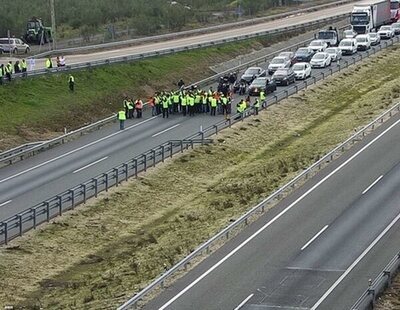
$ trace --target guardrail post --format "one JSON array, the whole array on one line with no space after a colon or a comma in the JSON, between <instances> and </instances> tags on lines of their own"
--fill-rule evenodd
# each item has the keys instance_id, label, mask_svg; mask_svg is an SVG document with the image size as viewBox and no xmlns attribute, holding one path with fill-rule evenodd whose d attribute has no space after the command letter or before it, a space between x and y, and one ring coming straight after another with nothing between
<instances>
[{"instance_id":1,"label":"guardrail post","mask_svg":"<svg viewBox=\"0 0 400 310\"><path fill-rule=\"evenodd\" d=\"M48 201L45 202L46 208L46 219L48 223L50 219L50 205Z\"/></svg>"},{"instance_id":2,"label":"guardrail post","mask_svg":"<svg viewBox=\"0 0 400 310\"><path fill-rule=\"evenodd\" d=\"M217 125L213 125L213 126L215 129L215 134L218 134L218 126ZM242 120L243 118L243 113L242 115Z\"/></svg>"},{"instance_id":3,"label":"guardrail post","mask_svg":"<svg viewBox=\"0 0 400 310\"><path fill-rule=\"evenodd\" d=\"M181 152L182 154L184 150L183 149L183 140L180 140L180 146ZM171 149L172 147L172 142L171 144Z\"/></svg>"},{"instance_id":4,"label":"guardrail post","mask_svg":"<svg viewBox=\"0 0 400 310\"><path fill-rule=\"evenodd\" d=\"M152 150L153 162L153 167L157 166L156 165L156 152L153 148Z\"/></svg>"},{"instance_id":5,"label":"guardrail post","mask_svg":"<svg viewBox=\"0 0 400 310\"><path fill-rule=\"evenodd\" d=\"M105 178L105 188L106 192L108 192L109 186L108 177L108 173L104 173L103 175Z\"/></svg>"},{"instance_id":6,"label":"guardrail post","mask_svg":"<svg viewBox=\"0 0 400 310\"><path fill-rule=\"evenodd\" d=\"M74 209L75 203L75 197L74 190L72 189L70 189L69 192L71 196L70 199L71 197L71 208Z\"/></svg>"},{"instance_id":7,"label":"guardrail post","mask_svg":"<svg viewBox=\"0 0 400 310\"><path fill-rule=\"evenodd\" d=\"M61 217L62 213L62 196L57 196L57 202L59 209L59 214Z\"/></svg>"},{"instance_id":8,"label":"guardrail post","mask_svg":"<svg viewBox=\"0 0 400 310\"><path fill-rule=\"evenodd\" d=\"M325 73L323 72L321 72L322 78L323 81L325 78Z\"/></svg>"},{"instance_id":9,"label":"guardrail post","mask_svg":"<svg viewBox=\"0 0 400 310\"><path fill-rule=\"evenodd\" d=\"M22 218L21 214L19 214L17 215L18 219L19 231L19 236L22 236Z\"/></svg>"},{"instance_id":10,"label":"guardrail post","mask_svg":"<svg viewBox=\"0 0 400 310\"><path fill-rule=\"evenodd\" d=\"M128 164L126 163L124 163L125 177L125 181L128 181Z\"/></svg>"},{"instance_id":11,"label":"guardrail post","mask_svg":"<svg viewBox=\"0 0 400 310\"><path fill-rule=\"evenodd\" d=\"M7 222L3 222L4 230L4 237L5 245L9 244L8 243L8 224Z\"/></svg>"},{"instance_id":12,"label":"guardrail post","mask_svg":"<svg viewBox=\"0 0 400 310\"><path fill-rule=\"evenodd\" d=\"M165 146L163 145L161 145L161 150L162 162L164 162L165 158Z\"/></svg>"},{"instance_id":13,"label":"guardrail post","mask_svg":"<svg viewBox=\"0 0 400 310\"><path fill-rule=\"evenodd\" d=\"M33 229L36 229L37 224L36 217L36 208L34 208L32 209L33 217Z\"/></svg>"},{"instance_id":14,"label":"guardrail post","mask_svg":"<svg viewBox=\"0 0 400 310\"><path fill-rule=\"evenodd\" d=\"M170 150L170 158L172 158L173 154L173 146L172 142L169 142Z\"/></svg>"},{"instance_id":15,"label":"guardrail post","mask_svg":"<svg viewBox=\"0 0 400 310\"><path fill-rule=\"evenodd\" d=\"M94 189L95 193L94 195L97 199L98 193L98 182L97 178L93 178L92 181L94 184Z\"/></svg>"},{"instance_id":16,"label":"guardrail post","mask_svg":"<svg viewBox=\"0 0 400 310\"><path fill-rule=\"evenodd\" d=\"M147 155L145 154L142 155L143 159L144 170L146 173L147 169Z\"/></svg>"},{"instance_id":17,"label":"guardrail post","mask_svg":"<svg viewBox=\"0 0 400 310\"><path fill-rule=\"evenodd\" d=\"M118 168L114 168L113 171L115 174L115 178L116 182L115 184L117 188L119 185L119 170Z\"/></svg>"},{"instance_id":18,"label":"guardrail post","mask_svg":"<svg viewBox=\"0 0 400 310\"><path fill-rule=\"evenodd\" d=\"M313 76L313 83L315 84L317 80L316 81L316 76Z\"/></svg>"},{"instance_id":19,"label":"guardrail post","mask_svg":"<svg viewBox=\"0 0 400 310\"><path fill-rule=\"evenodd\" d=\"M83 187L83 202L85 205L86 201L86 185L84 182L83 184L81 184L82 189Z\"/></svg>"}]
</instances>

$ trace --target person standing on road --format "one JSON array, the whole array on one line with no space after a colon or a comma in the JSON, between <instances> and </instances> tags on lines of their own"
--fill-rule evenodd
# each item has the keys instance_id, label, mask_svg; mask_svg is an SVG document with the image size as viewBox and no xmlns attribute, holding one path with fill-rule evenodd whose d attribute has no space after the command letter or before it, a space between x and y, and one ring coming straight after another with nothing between
<instances>
[{"instance_id":1,"label":"person standing on road","mask_svg":"<svg viewBox=\"0 0 400 310\"><path fill-rule=\"evenodd\" d=\"M151 106L152 115L153 117L156 116L156 110L155 101L155 97L153 96L154 97L150 97L148 101L150 108Z\"/></svg>"},{"instance_id":2,"label":"person standing on road","mask_svg":"<svg viewBox=\"0 0 400 310\"><path fill-rule=\"evenodd\" d=\"M52 69L53 67L53 65L51 57L49 56L46 60L45 67L46 65L46 69Z\"/></svg>"},{"instance_id":3,"label":"person standing on road","mask_svg":"<svg viewBox=\"0 0 400 310\"><path fill-rule=\"evenodd\" d=\"M125 112L127 120L129 117L129 97L128 99L127 95L123 101L123 105Z\"/></svg>"},{"instance_id":4,"label":"person standing on road","mask_svg":"<svg viewBox=\"0 0 400 310\"><path fill-rule=\"evenodd\" d=\"M141 99L137 99L135 103L135 107L137 115L137 118L142 118L143 102Z\"/></svg>"},{"instance_id":5,"label":"person standing on road","mask_svg":"<svg viewBox=\"0 0 400 310\"><path fill-rule=\"evenodd\" d=\"M117 117L120 123L120 130L124 130L125 126L126 114L124 110L120 110L117 115Z\"/></svg>"},{"instance_id":6,"label":"person standing on road","mask_svg":"<svg viewBox=\"0 0 400 310\"><path fill-rule=\"evenodd\" d=\"M210 100L211 111L210 115L212 116L216 116L216 112L218 100L213 96L212 96Z\"/></svg>"},{"instance_id":7,"label":"person standing on road","mask_svg":"<svg viewBox=\"0 0 400 310\"><path fill-rule=\"evenodd\" d=\"M10 61L5 67L5 73L7 77L7 79L11 82L12 77L13 69L12 61Z\"/></svg>"},{"instance_id":8,"label":"person standing on road","mask_svg":"<svg viewBox=\"0 0 400 310\"><path fill-rule=\"evenodd\" d=\"M258 115L259 110L260 106L260 100L257 98L255 101L254 105L255 115Z\"/></svg>"},{"instance_id":9,"label":"person standing on road","mask_svg":"<svg viewBox=\"0 0 400 310\"><path fill-rule=\"evenodd\" d=\"M25 59L22 59L21 62L21 68L23 75L23 77L26 77L27 75L27 64Z\"/></svg>"},{"instance_id":10,"label":"person standing on road","mask_svg":"<svg viewBox=\"0 0 400 310\"><path fill-rule=\"evenodd\" d=\"M166 96L168 95L164 95L162 98L162 110L163 118L169 118L169 101L170 101L168 97Z\"/></svg>"},{"instance_id":11,"label":"person standing on road","mask_svg":"<svg viewBox=\"0 0 400 310\"><path fill-rule=\"evenodd\" d=\"M127 118L129 119L133 119L134 117L135 106L134 105L133 100L132 98L128 98L126 103L128 111Z\"/></svg>"},{"instance_id":12,"label":"person standing on road","mask_svg":"<svg viewBox=\"0 0 400 310\"><path fill-rule=\"evenodd\" d=\"M75 79L74 78L70 73L68 81L69 85L69 88L71 92L74 92Z\"/></svg>"},{"instance_id":13,"label":"person standing on road","mask_svg":"<svg viewBox=\"0 0 400 310\"><path fill-rule=\"evenodd\" d=\"M63 54L60 58L60 67L65 67L66 61L64 56Z\"/></svg>"},{"instance_id":14,"label":"person standing on road","mask_svg":"<svg viewBox=\"0 0 400 310\"><path fill-rule=\"evenodd\" d=\"M185 94L183 94L181 98L181 109L183 116L186 116L187 114L187 95Z\"/></svg>"},{"instance_id":15,"label":"person standing on road","mask_svg":"<svg viewBox=\"0 0 400 310\"><path fill-rule=\"evenodd\" d=\"M259 97L260 101L260 103L261 103L263 107L265 107L266 101L266 97L265 92L266 91L262 90L261 89Z\"/></svg>"}]
</instances>

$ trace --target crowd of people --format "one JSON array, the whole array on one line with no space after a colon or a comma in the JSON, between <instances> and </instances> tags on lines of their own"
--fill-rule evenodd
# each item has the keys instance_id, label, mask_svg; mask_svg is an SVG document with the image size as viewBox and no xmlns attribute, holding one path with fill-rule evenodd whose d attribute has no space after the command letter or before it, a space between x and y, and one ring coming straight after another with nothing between
<instances>
[{"instance_id":1,"label":"crowd of people","mask_svg":"<svg viewBox=\"0 0 400 310\"><path fill-rule=\"evenodd\" d=\"M257 116L259 109L265 102L265 92L261 91L260 96L256 98L252 103L249 95L237 102L236 107L232 107L234 92L234 84L236 80L222 79L215 92L211 86L207 91L200 89L194 85L187 89L182 80L178 82L179 90L167 92L168 91L158 92L149 99L147 103L151 111L152 116L162 115L163 118L169 118L170 115L179 115L193 117L197 114L208 114L212 116L220 115L224 115L225 119L228 119L232 113L239 113L239 118L247 108L252 107ZM118 112L117 116L120 122L120 129L123 130L125 120L134 118L136 113L136 118L141 118L144 104L141 99L134 100L131 98L125 98L123 102L123 109Z\"/></svg>"},{"instance_id":2,"label":"crowd of people","mask_svg":"<svg viewBox=\"0 0 400 310\"><path fill-rule=\"evenodd\" d=\"M6 64L0 64L0 85L4 85L3 84L5 80L11 82L13 74L22 74L22 77L26 77L28 70L31 71L35 69L35 65L36 63L35 58L29 58L28 60L24 59L18 60L14 62L10 61ZM64 56L56 56L55 64L58 68L62 68L66 66L66 60ZM46 58L45 65L45 69L50 69L54 68L53 60L50 56Z\"/></svg>"}]
</instances>

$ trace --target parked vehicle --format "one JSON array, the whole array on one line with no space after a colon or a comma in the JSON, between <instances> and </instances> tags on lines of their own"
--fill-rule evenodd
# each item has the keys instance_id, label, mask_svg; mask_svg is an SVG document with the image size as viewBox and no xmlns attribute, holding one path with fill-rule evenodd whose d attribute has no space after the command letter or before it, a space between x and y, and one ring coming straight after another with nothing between
<instances>
[{"instance_id":1,"label":"parked vehicle","mask_svg":"<svg viewBox=\"0 0 400 310\"><path fill-rule=\"evenodd\" d=\"M380 44L380 40L381 40L379 35L377 34L379 33L371 32L373 33L369 33L370 41L371 41L371 45L376 45Z\"/></svg>"},{"instance_id":2,"label":"parked vehicle","mask_svg":"<svg viewBox=\"0 0 400 310\"><path fill-rule=\"evenodd\" d=\"M343 38L355 38L357 34L354 30L350 29L343 31Z\"/></svg>"},{"instance_id":3,"label":"parked vehicle","mask_svg":"<svg viewBox=\"0 0 400 310\"><path fill-rule=\"evenodd\" d=\"M331 58L332 62L340 60L342 57L342 52L340 48L338 47L331 47L325 50L325 52L329 54Z\"/></svg>"},{"instance_id":4,"label":"parked vehicle","mask_svg":"<svg viewBox=\"0 0 400 310\"><path fill-rule=\"evenodd\" d=\"M311 67L314 68L324 68L331 65L332 60L329 54L325 52L317 52L313 57L310 62Z\"/></svg>"},{"instance_id":5,"label":"parked vehicle","mask_svg":"<svg viewBox=\"0 0 400 310\"><path fill-rule=\"evenodd\" d=\"M353 30L359 34L367 34L372 31L377 29L381 26L390 23L391 17L390 4L390 0L366 0L355 4L351 13L350 23L352 26Z\"/></svg>"},{"instance_id":6,"label":"parked vehicle","mask_svg":"<svg viewBox=\"0 0 400 310\"><path fill-rule=\"evenodd\" d=\"M286 57L286 58L290 60L292 66L296 61L295 60L295 53L293 52L281 52L278 56Z\"/></svg>"},{"instance_id":7,"label":"parked vehicle","mask_svg":"<svg viewBox=\"0 0 400 310\"><path fill-rule=\"evenodd\" d=\"M15 54L24 53L29 53L31 47L20 39L14 38L7 39L9 38L0 38L0 47L3 53L9 53L11 50L11 53Z\"/></svg>"},{"instance_id":8,"label":"parked vehicle","mask_svg":"<svg viewBox=\"0 0 400 310\"><path fill-rule=\"evenodd\" d=\"M258 96L262 90L267 94L274 92L277 88L276 83L273 79L269 79L268 77L259 77L253 81L249 87L249 95L252 96Z\"/></svg>"},{"instance_id":9,"label":"parked vehicle","mask_svg":"<svg viewBox=\"0 0 400 310\"><path fill-rule=\"evenodd\" d=\"M25 40L30 43L40 44L44 44L53 41L52 34L52 28L50 27L45 27L43 24L42 20L39 18L33 17L27 22L26 31L24 37Z\"/></svg>"},{"instance_id":10,"label":"parked vehicle","mask_svg":"<svg viewBox=\"0 0 400 310\"><path fill-rule=\"evenodd\" d=\"M369 34L361 34L356 37L357 45L357 49L360 50L367 50L371 48L371 43Z\"/></svg>"},{"instance_id":11,"label":"parked vehicle","mask_svg":"<svg viewBox=\"0 0 400 310\"><path fill-rule=\"evenodd\" d=\"M281 68L277 70L276 70L272 77L272 78L276 83L276 85L281 86L287 86L290 84L295 82L295 74L292 68Z\"/></svg>"},{"instance_id":12,"label":"parked vehicle","mask_svg":"<svg viewBox=\"0 0 400 310\"><path fill-rule=\"evenodd\" d=\"M265 76L266 75L266 71L263 68L259 67L251 67L247 69L241 77L241 80L243 80L247 82L249 84L256 78L261 76Z\"/></svg>"},{"instance_id":13,"label":"parked vehicle","mask_svg":"<svg viewBox=\"0 0 400 310\"><path fill-rule=\"evenodd\" d=\"M328 46L337 46L340 40L339 35L339 34L336 28L330 27L327 29L320 30L319 32L318 32L316 37L318 40L322 40L326 42Z\"/></svg>"},{"instance_id":14,"label":"parked vehicle","mask_svg":"<svg viewBox=\"0 0 400 310\"><path fill-rule=\"evenodd\" d=\"M339 48L341 49L342 53L342 55L351 55L357 52L357 41L354 39L343 39L339 44Z\"/></svg>"},{"instance_id":15,"label":"parked vehicle","mask_svg":"<svg viewBox=\"0 0 400 310\"><path fill-rule=\"evenodd\" d=\"M295 78L298 79L305 79L311 76L311 66L309 63L305 62L299 62L301 63L297 63L293 66L293 70L295 74Z\"/></svg>"},{"instance_id":16,"label":"parked vehicle","mask_svg":"<svg viewBox=\"0 0 400 310\"><path fill-rule=\"evenodd\" d=\"M395 22L399 21L400 17L400 0L391 0L390 2L391 18L391 22Z\"/></svg>"},{"instance_id":17,"label":"parked vehicle","mask_svg":"<svg viewBox=\"0 0 400 310\"><path fill-rule=\"evenodd\" d=\"M277 69L284 68L288 68L291 66L291 62L287 57L283 56L275 56L271 61L268 66L268 72L269 74L273 74Z\"/></svg>"},{"instance_id":18,"label":"parked vehicle","mask_svg":"<svg viewBox=\"0 0 400 310\"><path fill-rule=\"evenodd\" d=\"M379 35L381 39L389 39L393 38L395 34L394 35L394 30L391 25L387 25L383 26L379 29L378 34Z\"/></svg>"},{"instance_id":19,"label":"parked vehicle","mask_svg":"<svg viewBox=\"0 0 400 310\"><path fill-rule=\"evenodd\" d=\"M320 52L324 51L327 47L328 46L326 42L322 40L314 40L310 42L309 47L310 48L315 52Z\"/></svg>"},{"instance_id":20,"label":"parked vehicle","mask_svg":"<svg viewBox=\"0 0 400 310\"><path fill-rule=\"evenodd\" d=\"M312 48L307 47L303 47L298 49L295 54L295 61L298 62L309 62L315 53Z\"/></svg>"},{"instance_id":21,"label":"parked vehicle","mask_svg":"<svg viewBox=\"0 0 400 310\"><path fill-rule=\"evenodd\" d=\"M400 22L396 23L394 23L391 25L394 31L395 36L396 35L400 34Z\"/></svg>"}]
</instances>

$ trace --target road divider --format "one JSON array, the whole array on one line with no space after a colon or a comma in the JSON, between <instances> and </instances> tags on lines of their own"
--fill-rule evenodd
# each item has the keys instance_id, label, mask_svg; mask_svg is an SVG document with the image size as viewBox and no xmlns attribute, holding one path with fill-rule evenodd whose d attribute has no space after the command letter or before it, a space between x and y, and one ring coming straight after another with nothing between
<instances>
[{"instance_id":1,"label":"road divider","mask_svg":"<svg viewBox=\"0 0 400 310\"><path fill-rule=\"evenodd\" d=\"M12 200L9 200L0 204L0 207L2 207L12 202Z\"/></svg>"},{"instance_id":2,"label":"road divider","mask_svg":"<svg viewBox=\"0 0 400 310\"><path fill-rule=\"evenodd\" d=\"M362 192L363 195L369 191L375 184L376 186L376 182L377 184L383 176L382 174L381 176L380 176L368 187Z\"/></svg>"},{"instance_id":3,"label":"road divider","mask_svg":"<svg viewBox=\"0 0 400 310\"><path fill-rule=\"evenodd\" d=\"M73 174L77 173L88 168L101 162L107 159L109 157L107 156L103 158L89 164L85 166L74 171L73 170Z\"/></svg>"},{"instance_id":4,"label":"road divider","mask_svg":"<svg viewBox=\"0 0 400 310\"><path fill-rule=\"evenodd\" d=\"M330 226L328 225L325 226L311 239L301 248L301 252L302 251L305 249L314 241Z\"/></svg>"},{"instance_id":5,"label":"road divider","mask_svg":"<svg viewBox=\"0 0 400 310\"><path fill-rule=\"evenodd\" d=\"M178 127L179 126L181 125L179 124L177 124L173 126L164 130L153 135L152 136L152 137L156 137L165 133Z\"/></svg>"}]
</instances>

